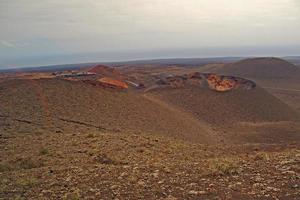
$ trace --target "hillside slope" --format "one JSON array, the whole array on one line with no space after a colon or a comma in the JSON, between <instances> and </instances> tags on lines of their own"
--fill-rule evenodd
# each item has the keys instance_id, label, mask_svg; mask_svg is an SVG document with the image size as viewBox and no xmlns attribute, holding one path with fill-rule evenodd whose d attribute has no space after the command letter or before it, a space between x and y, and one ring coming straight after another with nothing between
<instances>
[{"instance_id":1,"label":"hillside slope","mask_svg":"<svg viewBox=\"0 0 300 200\"><path fill-rule=\"evenodd\" d=\"M297 119L298 115L290 108L285 104L273 96L268 93L263 89L258 87L252 90L235 90L225 93L220 93L206 89L202 89L191 87L187 88L173 89L162 89L154 90L152 93L157 95L160 98L172 104L182 107L192 113L200 119L215 125L221 125L228 123L243 121L259 122L266 121L288 121Z\"/></svg>"},{"instance_id":2,"label":"hillside slope","mask_svg":"<svg viewBox=\"0 0 300 200\"><path fill-rule=\"evenodd\" d=\"M76 134L87 131L116 132L120 133L127 132L138 134L142 132L147 133L164 135L195 142L210 144L222 141L229 142L235 139L239 142L263 142L272 138L272 142L278 141L268 130L282 122L295 122L299 119L299 115L285 104L259 87L248 90L238 89L227 92L217 92L210 89L188 85L178 88L166 87L153 89L148 92L136 91L131 89L123 91L115 89L107 89L95 86L79 81L71 81L56 79L42 79L38 80L13 80L0 83L0 131L27 133L40 133L46 131L50 131L54 133L69 132ZM299 135L295 129L287 129L291 127L298 127L298 125L284 124L284 128L280 128L279 137L289 131L292 136L286 139L296 139ZM245 130L237 126L234 131L231 127L246 122L255 124ZM246 131L257 134L262 129L263 138L258 137L254 140ZM267 126L257 127L258 124L267 122ZM243 130L243 132L236 132L235 130Z\"/></svg>"},{"instance_id":3,"label":"hillside slope","mask_svg":"<svg viewBox=\"0 0 300 200\"><path fill-rule=\"evenodd\" d=\"M1 127L7 131L32 132L41 132L44 130L51 130L54 132L71 131L80 133L81 131L94 130L120 132L129 131L137 133L141 132L146 132L158 134L163 134L183 139L206 143L214 142L216 138L211 130L194 119L192 115L186 114L176 109L170 109L146 98L141 94L130 91L121 91L110 89L99 88L80 82L76 82L54 79L39 80L17 80L1 83L0 96L0 119Z\"/></svg>"},{"instance_id":4,"label":"hillside slope","mask_svg":"<svg viewBox=\"0 0 300 200\"><path fill-rule=\"evenodd\" d=\"M174 106L179 107L192 114L200 121L208 123L217 131L220 138L224 138L226 143L279 143L289 141L300 141L299 116L294 110L278 99L259 87L252 90L235 90L225 93L221 93L206 89L191 87L190 88L170 89L162 89L152 90L151 94L157 98Z\"/></svg>"}]
</instances>

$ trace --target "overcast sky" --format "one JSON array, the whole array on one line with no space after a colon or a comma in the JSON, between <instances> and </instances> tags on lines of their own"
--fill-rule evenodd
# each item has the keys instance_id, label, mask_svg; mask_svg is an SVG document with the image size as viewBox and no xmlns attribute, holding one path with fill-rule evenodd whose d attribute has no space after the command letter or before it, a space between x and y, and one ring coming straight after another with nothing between
<instances>
[{"instance_id":1,"label":"overcast sky","mask_svg":"<svg viewBox=\"0 0 300 200\"><path fill-rule=\"evenodd\" d=\"M180 57L191 57L257 55L300 55L300 0L69 0L65 1L59 0L0 0L0 67L28 66L78 62L122 60L145 58Z\"/></svg>"}]
</instances>

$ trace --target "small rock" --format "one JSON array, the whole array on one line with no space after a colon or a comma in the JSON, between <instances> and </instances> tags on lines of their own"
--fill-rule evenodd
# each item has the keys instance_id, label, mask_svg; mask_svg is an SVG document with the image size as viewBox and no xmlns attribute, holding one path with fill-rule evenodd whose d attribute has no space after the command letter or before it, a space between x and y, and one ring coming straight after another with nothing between
<instances>
[{"instance_id":1,"label":"small rock","mask_svg":"<svg viewBox=\"0 0 300 200\"><path fill-rule=\"evenodd\" d=\"M269 191L276 191L274 192L280 191L280 189L273 187L267 187L266 190Z\"/></svg>"},{"instance_id":2,"label":"small rock","mask_svg":"<svg viewBox=\"0 0 300 200\"><path fill-rule=\"evenodd\" d=\"M89 191L91 192L95 192L96 190L92 188L90 188Z\"/></svg>"},{"instance_id":3,"label":"small rock","mask_svg":"<svg viewBox=\"0 0 300 200\"><path fill-rule=\"evenodd\" d=\"M153 178L158 178L159 177L159 173L158 172L154 172L152 175L155 177Z\"/></svg>"},{"instance_id":4,"label":"small rock","mask_svg":"<svg viewBox=\"0 0 300 200\"><path fill-rule=\"evenodd\" d=\"M43 190L40 192L44 194L47 193L52 193L52 191L50 190Z\"/></svg>"},{"instance_id":5,"label":"small rock","mask_svg":"<svg viewBox=\"0 0 300 200\"><path fill-rule=\"evenodd\" d=\"M113 185L109 188L112 190L119 188L118 187L118 185Z\"/></svg>"},{"instance_id":6,"label":"small rock","mask_svg":"<svg viewBox=\"0 0 300 200\"><path fill-rule=\"evenodd\" d=\"M193 195L198 195L198 191L196 191L192 190L188 192L188 194Z\"/></svg>"},{"instance_id":7,"label":"small rock","mask_svg":"<svg viewBox=\"0 0 300 200\"><path fill-rule=\"evenodd\" d=\"M177 200L177 198L171 195L167 196L169 197L164 198L164 200Z\"/></svg>"},{"instance_id":8,"label":"small rock","mask_svg":"<svg viewBox=\"0 0 300 200\"><path fill-rule=\"evenodd\" d=\"M208 193L205 191L198 191L192 190L188 192L188 194L193 195L204 195Z\"/></svg>"},{"instance_id":9,"label":"small rock","mask_svg":"<svg viewBox=\"0 0 300 200\"><path fill-rule=\"evenodd\" d=\"M294 171L284 171L283 174L287 174L294 175L297 173Z\"/></svg>"},{"instance_id":10,"label":"small rock","mask_svg":"<svg viewBox=\"0 0 300 200\"><path fill-rule=\"evenodd\" d=\"M207 192L205 191L199 191L198 194L203 195L207 194Z\"/></svg>"},{"instance_id":11,"label":"small rock","mask_svg":"<svg viewBox=\"0 0 300 200\"><path fill-rule=\"evenodd\" d=\"M298 188L299 186L300 185L296 184L291 187L293 188Z\"/></svg>"},{"instance_id":12,"label":"small rock","mask_svg":"<svg viewBox=\"0 0 300 200\"><path fill-rule=\"evenodd\" d=\"M66 178L67 183L68 182L72 180L70 179L73 177L69 176Z\"/></svg>"},{"instance_id":13,"label":"small rock","mask_svg":"<svg viewBox=\"0 0 300 200\"><path fill-rule=\"evenodd\" d=\"M166 173L171 173L171 170L167 167L165 167L164 170Z\"/></svg>"},{"instance_id":14,"label":"small rock","mask_svg":"<svg viewBox=\"0 0 300 200\"><path fill-rule=\"evenodd\" d=\"M261 187L264 186L260 183L254 183L252 186L255 188Z\"/></svg>"},{"instance_id":15,"label":"small rock","mask_svg":"<svg viewBox=\"0 0 300 200\"><path fill-rule=\"evenodd\" d=\"M143 186L145 186L145 182L141 180L139 182L138 180L138 185Z\"/></svg>"},{"instance_id":16,"label":"small rock","mask_svg":"<svg viewBox=\"0 0 300 200\"><path fill-rule=\"evenodd\" d=\"M190 186L196 186L198 184L196 183L190 183Z\"/></svg>"}]
</instances>

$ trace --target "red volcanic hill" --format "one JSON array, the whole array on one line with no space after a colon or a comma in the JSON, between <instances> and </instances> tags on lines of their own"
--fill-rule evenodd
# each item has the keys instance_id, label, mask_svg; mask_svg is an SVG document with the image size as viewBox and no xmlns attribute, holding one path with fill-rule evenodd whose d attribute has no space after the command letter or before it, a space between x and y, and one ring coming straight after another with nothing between
<instances>
[{"instance_id":1,"label":"red volcanic hill","mask_svg":"<svg viewBox=\"0 0 300 200\"><path fill-rule=\"evenodd\" d=\"M113 79L105 77L98 80L98 81L103 84L107 86L108 87L123 89L128 89L128 85L125 82L118 80Z\"/></svg>"},{"instance_id":2,"label":"red volcanic hill","mask_svg":"<svg viewBox=\"0 0 300 200\"><path fill-rule=\"evenodd\" d=\"M100 75L104 77L112 77L120 79L121 78L122 80L123 76L117 69L103 65L97 65L93 67L88 70L88 72L94 73L98 75Z\"/></svg>"},{"instance_id":3,"label":"red volcanic hill","mask_svg":"<svg viewBox=\"0 0 300 200\"><path fill-rule=\"evenodd\" d=\"M214 70L214 72L222 74L239 76L249 78L291 78L296 77L300 75L300 69L296 66L282 59L276 58L252 58L248 59L242 60L241 61L233 63L227 64L219 68Z\"/></svg>"},{"instance_id":4,"label":"red volcanic hill","mask_svg":"<svg viewBox=\"0 0 300 200\"><path fill-rule=\"evenodd\" d=\"M185 87L194 86L200 88L208 88L212 90L220 92L224 92L233 90L238 89L250 90L255 88L256 86L255 82L245 79L237 77L231 76L225 76L212 73L202 73L197 72L193 73L168 77L164 78L160 78L156 83L156 85L154 88L153 86L148 88L147 91L158 88L162 87L181 88Z\"/></svg>"},{"instance_id":5,"label":"red volcanic hill","mask_svg":"<svg viewBox=\"0 0 300 200\"><path fill-rule=\"evenodd\" d=\"M121 89L128 89L128 86L125 81L124 83L125 78L126 77L117 70L117 69L103 65L96 65L88 70L89 73L95 73L97 78L92 81L86 81L86 82L91 84L94 85L102 86L110 88Z\"/></svg>"}]
</instances>

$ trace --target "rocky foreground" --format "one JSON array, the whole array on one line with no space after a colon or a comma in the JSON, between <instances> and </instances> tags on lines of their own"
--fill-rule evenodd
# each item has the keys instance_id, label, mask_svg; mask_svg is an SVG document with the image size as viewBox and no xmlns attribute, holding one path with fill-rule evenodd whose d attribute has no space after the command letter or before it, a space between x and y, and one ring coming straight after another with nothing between
<instances>
[{"instance_id":1,"label":"rocky foreground","mask_svg":"<svg viewBox=\"0 0 300 200\"><path fill-rule=\"evenodd\" d=\"M165 137L141 133L83 132L43 132L39 131L35 133L8 133L2 132L0 136L0 199L167 199L171 200L182 199L299 199L300 193L300 151L299 144L259 144L227 146L210 146L181 141Z\"/></svg>"}]
</instances>

